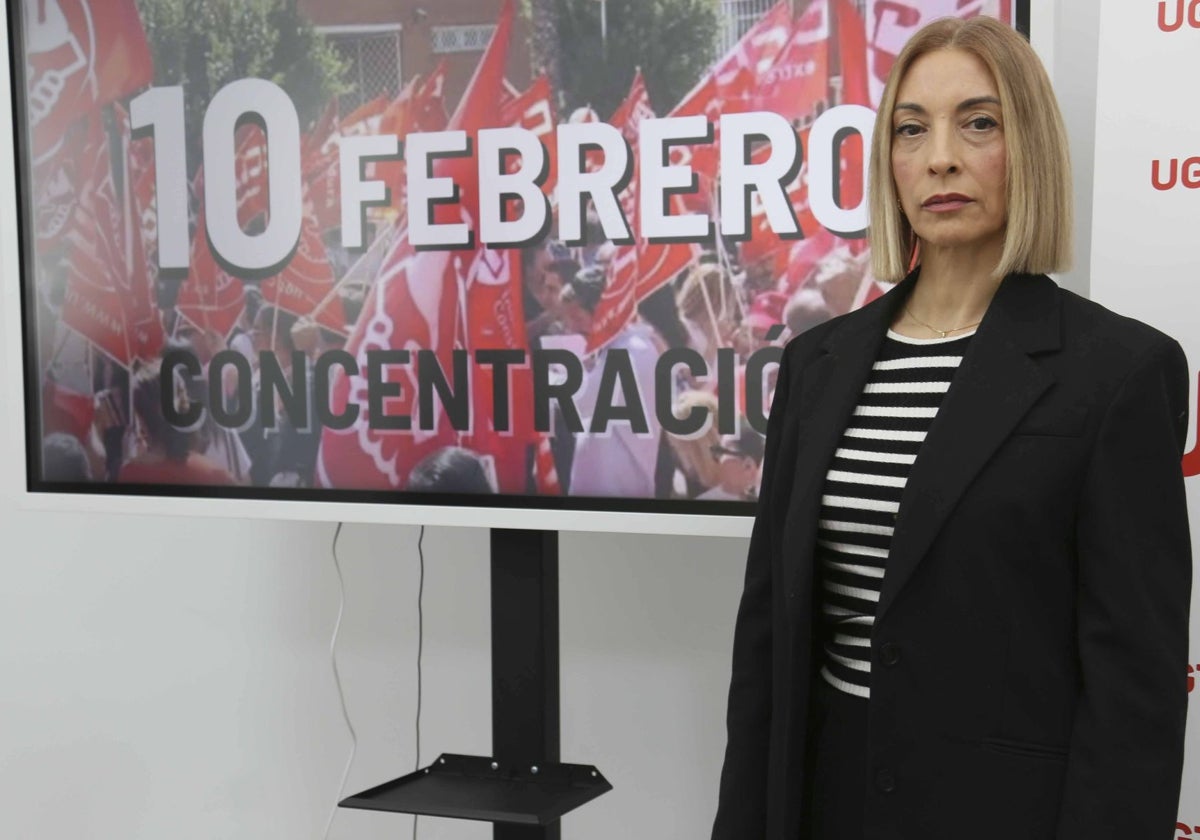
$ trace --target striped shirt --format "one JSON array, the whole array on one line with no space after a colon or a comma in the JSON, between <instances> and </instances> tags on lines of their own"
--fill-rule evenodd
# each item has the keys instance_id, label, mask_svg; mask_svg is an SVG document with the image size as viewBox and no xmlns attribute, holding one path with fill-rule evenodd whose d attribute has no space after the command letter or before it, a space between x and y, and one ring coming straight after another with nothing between
<instances>
[{"instance_id":1,"label":"striped shirt","mask_svg":"<svg viewBox=\"0 0 1200 840\"><path fill-rule=\"evenodd\" d=\"M889 330L851 419L840 440L825 481L818 525L816 555L820 585L823 650L821 675L832 687L859 697L869 697L872 629L901 496L912 466L973 335L927 340L907 338Z\"/></svg>"}]
</instances>

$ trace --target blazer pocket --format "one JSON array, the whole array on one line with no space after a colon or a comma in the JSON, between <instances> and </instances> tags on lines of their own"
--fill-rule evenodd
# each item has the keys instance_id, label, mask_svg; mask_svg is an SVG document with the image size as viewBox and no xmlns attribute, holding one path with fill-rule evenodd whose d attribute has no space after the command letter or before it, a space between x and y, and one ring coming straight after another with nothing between
<instances>
[{"instance_id":1,"label":"blazer pocket","mask_svg":"<svg viewBox=\"0 0 1200 840\"><path fill-rule=\"evenodd\" d=\"M1025 415L1021 422L1013 431L1013 435L1028 435L1062 437L1078 437L1083 434L1088 416L1088 409L1082 406L1070 406L1056 410L1040 409L1035 408Z\"/></svg>"},{"instance_id":2,"label":"blazer pocket","mask_svg":"<svg viewBox=\"0 0 1200 840\"><path fill-rule=\"evenodd\" d=\"M1057 761L1065 761L1069 750L1064 746L1049 745L1002 738L990 737L982 741L984 748L996 752L1030 758Z\"/></svg>"}]
</instances>

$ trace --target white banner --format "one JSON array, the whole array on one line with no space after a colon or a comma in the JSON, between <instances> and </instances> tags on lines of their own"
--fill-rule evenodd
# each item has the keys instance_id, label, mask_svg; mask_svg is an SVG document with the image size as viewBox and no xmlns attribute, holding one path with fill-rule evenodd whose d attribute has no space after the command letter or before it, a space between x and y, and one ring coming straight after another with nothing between
<instances>
[{"instance_id":1,"label":"white banner","mask_svg":"<svg viewBox=\"0 0 1200 840\"><path fill-rule=\"evenodd\" d=\"M1100 303L1159 328L1181 341L1194 373L1200 370L1200 160L1200 110L1190 94L1200 76L1200 0L1164 0L1160 2L1105 0L1101 12L1096 136L1091 296ZM1176 838L1200 838L1200 606L1194 585L1192 617L1192 663L1188 670L1192 701L1189 715L1188 746ZM1200 446L1196 445L1197 412L1193 410L1188 448L1183 465L1188 478L1195 556L1200 557L1200 475Z\"/></svg>"}]
</instances>

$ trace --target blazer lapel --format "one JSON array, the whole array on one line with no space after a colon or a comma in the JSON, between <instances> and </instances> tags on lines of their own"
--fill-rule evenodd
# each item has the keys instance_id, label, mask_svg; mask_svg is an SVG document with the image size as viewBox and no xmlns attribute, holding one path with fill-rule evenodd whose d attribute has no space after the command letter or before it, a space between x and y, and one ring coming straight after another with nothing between
<instances>
[{"instance_id":1,"label":"blazer lapel","mask_svg":"<svg viewBox=\"0 0 1200 840\"><path fill-rule=\"evenodd\" d=\"M788 570L789 591L797 594L796 604L807 604L812 580L812 554L815 542L822 486L835 449L858 401L887 329L915 281L915 272L872 304L847 316L821 343L822 354L804 369L799 386L798 418L794 427L797 440L792 489L783 526L784 568Z\"/></svg>"},{"instance_id":2,"label":"blazer lapel","mask_svg":"<svg viewBox=\"0 0 1200 840\"><path fill-rule=\"evenodd\" d=\"M911 470L902 496L876 616L877 623L886 613L930 547L949 514L974 477L1034 403L1050 386L1054 379L1029 355L1059 348L1059 322L1058 299L1053 282L1044 276L1010 276L1003 281L976 333Z\"/></svg>"}]
</instances>

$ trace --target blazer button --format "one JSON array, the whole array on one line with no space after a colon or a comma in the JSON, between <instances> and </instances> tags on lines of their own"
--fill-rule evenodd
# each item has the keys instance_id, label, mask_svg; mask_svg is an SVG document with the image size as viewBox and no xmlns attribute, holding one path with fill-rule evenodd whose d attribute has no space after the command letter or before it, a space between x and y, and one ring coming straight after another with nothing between
<instances>
[{"instance_id":1,"label":"blazer button","mask_svg":"<svg viewBox=\"0 0 1200 840\"><path fill-rule=\"evenodd\" d=\"M898 664L901 659L901 652L898 645L889 642L884 644L880 648L880 660L886 667L892 667Z\"/></svg>"},{"instance_id":2,"label":"blazer button","mask_svg":"<svg viewBox=\"0 0 1200 840\"><path fill-rule=\"evenodd\" d=\"M886 793L892 793L896 787L896 781L894 775L887 768L880 768L875 775L875 781L877 789L881 792Z\"/></svg>"}]
</instances>

